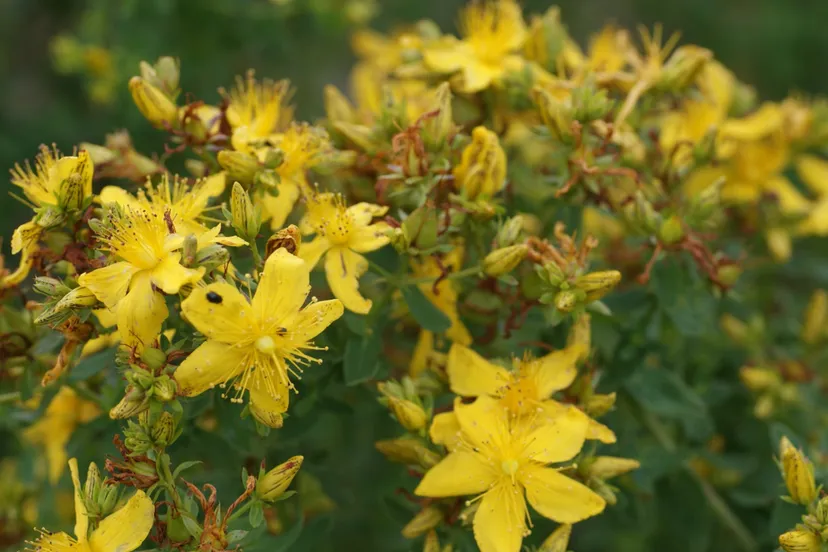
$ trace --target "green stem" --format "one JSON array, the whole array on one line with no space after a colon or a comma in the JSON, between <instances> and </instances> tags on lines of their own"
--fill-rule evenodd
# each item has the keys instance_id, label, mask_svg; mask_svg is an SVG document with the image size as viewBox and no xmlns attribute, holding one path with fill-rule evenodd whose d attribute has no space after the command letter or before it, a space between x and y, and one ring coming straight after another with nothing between
<instances>
[{"instance_id":1,"label":"green stem","mask_svg":"<svg viewBox=\"0 0 828 552\"><path fill-rule=\"evenodd\" d=\"M751 533L712 485L692 468L688 459L683 464L684 468L699 486L703 494L721 523L731 531L735 537L740 549L746 552L754 552L759 548ZM660 420L643 409L639 409L641 421L650 431L663 448L670 452L674 452L678 449L675 443Z\"/></svg>"},{"instance_id":2,"label":"green stem","mask_svg":"<svg viewBox=\"0 0 828 552\"><path fill-rule=\"evenodd\" d=\"M243 514L251 507L254 502L253 500L248 500L245 504L235 510L227 521L228 524L239 518Z\"/></svg>"},{"instance_id":3,"label":"green stem","mask_svg":"<svg viewBox=\"0 0 828 552\"><path fill-rule=\"evenodd\" d=\"M255 240L250 240L250 249L252 253L255 267L258 270L262 268L263 264L263 260L259 251L258 246Z\"/></svg>"}]
</instances>

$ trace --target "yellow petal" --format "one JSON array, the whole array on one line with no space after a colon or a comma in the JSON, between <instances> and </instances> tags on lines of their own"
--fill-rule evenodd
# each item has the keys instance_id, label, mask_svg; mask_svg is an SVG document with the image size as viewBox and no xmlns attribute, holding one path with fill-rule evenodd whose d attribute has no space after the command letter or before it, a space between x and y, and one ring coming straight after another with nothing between
<instances>
[{"instance_id":1,"label":"yellow petal","mask_svg":"<svg viewBox=\"0 0 828 552\"><path fill-rule=\"evenodd\" d=\"M577 374L576 362L583 351L583 346L577 344L558 351L555 351L540 358L521 365L521 371L533 378L537 386L539 398L546 398L556 391L567 388L574 380Z\"/></svg>"},{"instance_id":2,"label":"yellow petal","mask_svg":"<svg viewBox=\"0 0 828 552\"><path fill-rule=\"evenodd\" d=\"M305 260L311 269L317 265L322 255L330 249L331 244L327 238L318 235L315 239L307 243L302 243L299 252L300 257Z\"/></svg>"},{"instance_id":3,"label":"yellow petal","mask_svg":"<svg viewBox=\"0 0 828 552\"><path fill-rule=\"evenodd\" d=\"M270 220L271 229L276 230L282 227L285 221L293 209L296 202L299 198L301 194L300 188L294 181L287 179L284 179L277 185L278 195L274 196L264 193L259 196L259 203L262 208L263 220Z\"/></svg>"},{"instance_id":4,"label":"yellow petal","mask_svg":"<svg viewBox=\"0 0 828 552\"><path fill-rule=\"evenodd\" d=\"M719 167L704 166L697 169L690 173L686 179L683 188L686 194L691 197L700 193L725 175L725 171Z\"/></svg>"},{"instance_id":5,"label":"yellow petal","mask_svg":"<svg viewBox=\"0 0 828 552\"><path fill-rule=\"evenodd\" d=\"M65 447L70 437L73 428L69 425L64 433L65 437L62 435L51 434L45 444L45 453L48 469L49 482L54 485L58 482L65 468L67 459L67 455ZM54 431L55 427L53 425L50 429Z\"/></svg>"},{"instance_id":6,"label":"yellow petal","mask_svg":"<svg viewBox=\"0 0 828 552\"><path fill-rule=\"evenodd\" d=\"M92 552L131 552L137 549L147 537L153 526L155 509L153 502L143 491L138 490L121 509L103 519L90 537L89 544Z\"/></svg>"},{"instance_id":7,"label":"yellow petal","mask_svg":"<svg viewBox=\"0 0 828 552\"><path fill-rule=\"evenodd\" d=\"M304 303L310 290L309 277L309 268L305 261L289 252L284 248L280 248L271 254L267 260L252 302L253 313L256 319L263 328L273 328L283 325L288 317L294 316Z\"/></svg>"},{"instance_id":8,"label":"yellow petal","mask_svg":"<svg viewBox=\"0 0 828 552\"><path fill-rule=\"evenodd\" d=\"M786 178L782 176L777 176L769 178L765 185L765 189L776 196L779 206L783 213L792 214L807 213L812 208L812 203L799 192L793 184Z\"/></svg>"},{"instance_id":9,"label":"yellow petal","mask_svg":"<svg viewBox=\"0 0 828 552\"><path fill-rule=\"evenodd\" d=\"M179 292L180 288L186 284L194 283L200 280L204 273L204 268L200 266L197 270L186 268L180 264L180 254L176 253L167 255L152 271L152 283L166 293L171 294L175 294Z\"/></svg>"},{"instance_id":10,"label":"yellow petal","mask_svg":"<svg viewBox=\"0 0 828 552\"><path fill-rule=\"evenodd\" d=\"M188 322L200 332L210 339L232 344L247 338L255 331L254 320L250 303L235 287L226 283L215 283L193 290L186 300L182 302L182 311Z\"/></svg>"},{"instance_id":11,"label":"yellow petal","mask_svg":"<svg viewBox=\"0 0 828 552\"><path fill-rule=\"evenodd\" d=\"M277 388L277 392L273 395L267 391L264 385L253 385L249 386L250 409L255 418L270 427L281 427L282 421L282 414L287 411L289 404L289 398L290 392L288 386L279 378L274 378L273 381Z\"/></svg>"},{"instance_id":12,"label":"yellow petal","mask_svg":"<svg viewBox=\"0 0 828 552\"><path fill-rule=\"evenodd\" d=\"M33 549L42 552L68 552L74 550L79 550L79 552L85 552L82 546L74 540L71 536L64 532L50 534L44 533L34 542L35 548Z\"/></svg>"},{"instance_id":13,"label":"yellow petal","mask_svg":"<svg viewBox=\"0 0 828 552\"><path fill-rule=\"evenodd\" d=\"M89 526L89 517L81 495L83 489L80 483L77 459L73 458L69 460L70 472L74 490L74 501L76 521L74 528L75 534L79 542L84 543L87 539L87 534Z\"/></svg>"},{"instance_id":14,"label":"yellow petal","mask_svg":"<svg viewBox=\"0 0 828 552\"><path fill-rule=\"evenodd\" d=\"M437 47L426 49L423 53L423 60L427 67L434 71L442 73L450 73L456 71L465 65L469 60L469 53L466 45L450 39L443 39Z\"/></svg>"},{"instance_id":15,"label":"yellow petal","mask_svg":"<svg viewBox=\"0 0 828 552\"><path fill-rule=\"evenodd\" d=\"M360 314L367 314L371 309L372 301L363 297L359 291L359 278L368 269L368 264L365 258L349 249L341 247L336 247L327 252L325 259L325 268L327 280L334 296L343 302L344 307L353 312Z\"/></svg>"},{"instance_id":16,"label":"yellow petal","mask_svg":"<svg viewBox=\"0 0 828 552\"><path fill-rule=\"evenodd\" d=\"M350 248L359 253L364 253L376 250L388 244L390 240L387 233L391 226L384 222L378 222L367 226L359 228L352 234L349 243Z\"/></svg>"},{"instance_id":17,"label":"yellow petal","mask_svg":"<svg viewBox=\"0 0 828 552\"><path fill-rule=\"evenodd\" d=\"M454 411L456 415L464 437L472 446L491 456L495 456L490 451L502 449L510 440L507 410L496 400L482 395L472 404L462 404L459 398L455 400Z\"/></svg>"},{"instance_id":18,"label":"yellow petal","mask_svg":"<svg viewBox=\"0 0 828 552\"><path fill-rule=\"evenodd\" d=\"M722 126L720 132L723 137L739 140L748 141L760 139L768 135L781 128L784 121L783 113L779 105L771 103L765 103L761 107L751 114L743 118L726 121Z\"/></svg>"},{"instance_id":19,"label":"yellow petal","mask_svg":"<svg viewBox=\"0 0 828 552\"><path fill-rule=\"evenodd\" d=\"M414 349L409 367L409 373L411 377L416 377L428 369L429 363L429 359L434 349L434 333L422 329L419 333L417 342Z\"/></svg>"},{"instance_id":20,"label":"yellow petal","mask_svg":"<svg viewBox=\"0 0 828 552\"><path fill-rule=\"evenodd\" d=\"M616 436L612 430L605 425L592 419L589 419L587 430L586 438L590 440L597 440L605 444L614 444L617 440Z\"/></svg>"},{"instance_id":21,"label":"yellow petal","mask_svg":"<svg viewBox=\"0 0 828 552\"><path fill-rule=\"evenodd\" d=\"M798 230L803 233L819 235L823 236L828 234L828 195L814 206L805 221L800 224Z\"/></svg>"},{"instance_id":22,"label":"yellow petal","mask_svg":"<svg viewBox=\"0 0 828 552\"><path fill-rule=\"evenodd\" d=\"M122 261L81 275L78 280L79 284L91 290L99 300L103 302L107 307L112 308L126 295L131 279L140 269L129 263Z\"/></svg>"},{"instance_id":23,"label":"yellow petal","mask_svg":"<svg viewBox=\"0 0 828 552\"><path fill-rule=\"evenodd\" d=\"M138 199L132 195L123 188L118 186L106 186L100 191L98 198L99 203L104 205L112 203L125 207L138 208L142 208L142 206Z\"/></svg>"},{"instance_id":24,"label":"yellow petal","mask_svg":"<svg viewBox=\"0 0 828 552\"><path fill-rule=\"evenodd\" d=\"M44 229L32 220L19 226L14 230L11 242L11 250L14 255L22 251L31 252L37 250L37 243Z\"/></svg>"},{"instance_id":25,"label":"yellow petal","mask_svg":"<svg viewBox=\"0 0 828 552\"><path fill-rule=\"evenodd\" d=\"M300 344L312 340L343 314L344 308L341 301L336 299L311 303L285 324L288 330L286 336L295 344Z\"/></svg>"},{"instance_id":26,"label":"yellow petal","mask_svg":"<svg viewBox=\"0 0 828 552\"><path fill-rule=\"evenodd\" d=\"M471 349L462 345L454 344L449 351L446 371L449 378L451 390L456 394L464 396L481 396L486 395L495 396L511 379L508 371L489 362Z\"/></svg>"},{"instance_id":27,"label":"yellow petal","mask_svg":"<svg viewBox=\"0 0 828 552\"><path fill-rule=\"evenodd\" d=\"M520 435L527 435L524 441L525 445L523 454L534 461L542 463L555 463L569 460L579 453L583 446L586 436L589 419L584 413L572 406L568 406L553 418L544 419L534 428L528 427L524 430L519 429L513 433ZM517 423L521 424L531 423L532 417L525 416Z\"/></svg>"},{"instance_id":28,"label":"yellow petal","mask_svg":"<svg viewBox=\"0 0 828 552\"><path fill-rule=\"evenodd\" d=\"M465 93L472 94L483 90L487 88L495 81L501 77L504 71L500 64L492 65L473 59L466 64L463 69L463 78L460 90Z\"/></svg>"},{"instance_id":29,"label":"yellow petal","mask_svg":"<svg viewBox=\"0 0 828 552\"><path fill-rule=\"evenodd\" d=\"M137 345L148 346L154 341L169 313L163 295L153 290L149 271L143 271L135 276L132 280L129 292L118 304L117 312L118 330L122 338L122 342L129 347Z\"/></svg>"},{"instance_id":30,"label":"yellow petal","mask_svg":"<svg viewBox=\"0 0 828 552\"><path fill-rule=\"evenodd\" d=\"M226 383L241 373L245 367L245 354L243 349L213 340L208 340L202 344L186 358L176 370L174 376L179 386L180 393L186 396L196 396L218 385Z\"/></svg>"},{"instance_id":31,"label":"yellow petal","mask_svg":"<svg viewBox=\"0 0 828 552\"><path fill-rule=\"evenodd\" d=\"M495 480L497 474L492 465L485 461L482 455L468 451L455 451L449 453L445 458L427 472L415 490L415 494L420 496L441 497L475 495L486 491Z\"/></svg>"},{"instance_id":32,"label":"yellow petal","mask_svg":"<svg viewBox=\"0 0 828 552\"><path fill-rule=\"evenodd\" d=\"M389 207L365 202L361 202L351 206L347 210L347 212L352 218L354 225L360 227L367 227L373 218L385 215Z\"/></svg>"},{"instance_id":33,"label":"yellow petal","mask_svg":"<svg viewBox=\"0 0 828 552\"><path fill-rule=\"evenodd\" d=\"M519 486L506 483L497 486L487 493L482 499L475 515L473 525L475 538L481 552L519 552L525 531L525 501Z\"/></svg>"},{"instance_id":34,"label":"yellow petal","mask_svg":"<svg viewBox=\"0 0 828 552\"><path fill-rule=\"evenodd\" d=\"M803 154L798 157L796 164L796 168L799 175L805 184L815 193L821 196L828 195L828 161L812 155Z\"/></svg>"},{"instance_id":35,"label":"yellow petal","mask_svg":"<svg viewBox=\"0 0 828 552\"><path fill-rule=\"evenodd\" d=\"M574 523L595 515L603 511L606 503L604 499L584 485L572 479L561 474L557 470L550 468L525 469L521 474L521 482L525 487L528 500L535 510L545 517L561 523Z\"/></svg>"},{"instance_id":36,"label":"yellow petal","mask_svg":"<svg viewBox=\"0 0 828 552\"><path fill-rule=\"evenodd\" d=\"M434 416L429 432L429 437L434 444L445 446L449 450L454 450L460 442L461 430L458 420L454 412L445 412Z\"/></svg>"}]
</instances>

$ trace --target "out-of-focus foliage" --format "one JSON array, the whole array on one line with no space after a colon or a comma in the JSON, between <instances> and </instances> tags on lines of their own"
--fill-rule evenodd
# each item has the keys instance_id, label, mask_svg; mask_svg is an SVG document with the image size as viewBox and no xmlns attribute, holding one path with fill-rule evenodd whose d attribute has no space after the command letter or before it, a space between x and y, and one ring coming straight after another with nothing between
<instances>
[{"instance_id":1,"label":"out-of-focus foliage","mask_svg":"<svg viewBox=\"0 0 828 552\"><path fill-rule=\"evenodd\" d=\"M582 41L574 33L585 12L548 6L500 0L463 5L453 33L439 11L462 6L384 6L364 0L248 1L90 3L62 14L71 21L45 33L56 80L75 84L71 110L59 95L35 117L18 75L3 106L25 106L4 114L39 141L72 142L65 148L31 146L12 168L9 188L25 217L5 234L0 285L0 547L47 550L446 550L521 551L754 550L819 551L828 537L828 504L818 488L826 467L825 362L828 355L828 268L823 251L828 222L828 102L800 93L765 102L743 72L733 71L710 49L684 42L660 25L596 25ZM402 20L387 34L365 28L374 17ZM34 12L15 4L17 17L61 13L60 5ZM772 95L788 85L753 75Z\"/></svg>"}]
</instances>

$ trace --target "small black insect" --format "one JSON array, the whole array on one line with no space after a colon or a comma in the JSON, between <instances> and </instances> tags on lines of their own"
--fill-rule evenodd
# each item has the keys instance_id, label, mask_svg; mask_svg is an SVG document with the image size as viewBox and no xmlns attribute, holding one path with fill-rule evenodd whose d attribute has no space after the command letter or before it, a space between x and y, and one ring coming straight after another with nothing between
<instances>
[{"instance_id":1,"label":"small black insect","mask_svg":"<svg viewBox=\"0 0 828 552\"><path fill-rule=\"evenodd\" d=\"M223 299L219 294L213 291L211 291L206 294L206 299L210 302L215 304L219 304L222 303Z\"/></svg>"}]
</instances>

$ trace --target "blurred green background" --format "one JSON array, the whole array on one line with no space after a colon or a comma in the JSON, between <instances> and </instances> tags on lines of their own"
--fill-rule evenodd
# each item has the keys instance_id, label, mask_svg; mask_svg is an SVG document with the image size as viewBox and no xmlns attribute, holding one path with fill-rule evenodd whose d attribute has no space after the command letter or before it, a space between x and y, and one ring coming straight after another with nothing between
<instances>
[{"instance_id":1,"label":"blurred green background","mask_svg":"<svg viewBox=\"0 0 828 552\"><path fill-rule=\"evenodd\" d=\"M260 76L292 79L299 92L295 98L300 117L313 118L320 114L322 85L329 82L344 86L353 60L348 43L349 33L375 7L376 14L369 24L383 30L424 17L434 18L445 30L452 29L462 0L45 0L3 0L0 9L0 167L9 168L16 162L33 157L39 144L53 142L67 150L80 141L102 142L106 132L129 127L140 151L159 151L163 137L142 120L129 98L126 84L141 59L153 60L163 54L178 56L182 62L182 89L208 101L217 99L216 87L231 85L234 76L254 67ZM625 26L663 24L667 32L682 30L683 40L708 47L745 82L755 84L762 98L781 99L790 89L816 94L828 88L824 61L828 56L828 35L823 28L828 19L828 3L823 0L564 0L559 2L564 20L573 35L582 42L608 20ZM104 50L87 52L84 68L56 67L54 49L63 47L57 36L69 37L75 47L101 46ZM27 216L25 211L6 195L2 201L1 235L6 235ZM551 4L545 1L525 0L527 11L539 11Z\"/></svg>"}]
</instances>

